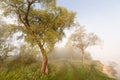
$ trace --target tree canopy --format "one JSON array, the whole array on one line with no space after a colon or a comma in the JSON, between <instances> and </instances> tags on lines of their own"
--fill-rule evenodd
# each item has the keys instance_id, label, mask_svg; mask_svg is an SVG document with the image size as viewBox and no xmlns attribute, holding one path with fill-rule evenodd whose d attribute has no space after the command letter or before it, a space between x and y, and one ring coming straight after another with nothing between
<instances>
[{"instance_id":1,"label":"tree canopy","mask_svg":"<svg viewBox=\"0 0 120 80\"><path fill-rule=\"evenodd\" d=\"M32 31L37 37L41 43L44 47L47 52L51 51L55 43L62 38L63 34L63 29L66 27L70 27L74 20L75 14L74 12L70 12L65 8L61 7L57 7L56 5L56 1L54 0L7 0L5 1L3 0L4 15L9 16L16 17L19 25L17 25L23 29L21 29L23 33L24 35L25 33L25 40L33 45L37 44L36 43L36 41L33 36L34 35L29 34L29 30L28 29L26 30L24 26L29 26Z\"/></svg>"},{"instance_id":2,"label":"tree canopy","mask_svg":"<svg viewBox=\"0 0 120 80\"><path fill-rule=\"evenodd\" d=\"M85 28L79 25L79 26L73 33L70 37L68 43L69 44L70 44L76 48L80 49L80 50L82 54L82 61L84 65L84 57L85 51L88 47L96 45L100 43L101 41L97 35L93 33L87 33Z\"/></svg>"},{"instance_id":3,"label":"tree canopy","mask_svg":"<svg viewBox=\"0 0 120 80\"><path fill-rule=\"evenodd\" d=\"M2 0L2 7L4 11L4 14L5 16L16 17L17 25L11 25L13 26L17 26L16 31L22 31L23 35L23 36L27 42L34 46L35 45L37 44L39 47L41 51L43 57L42 72L43 73L48 73L47 62L47 56L46 54L50 52L53 48L55 43L59 40L61 39L64 34L63 32L64 28L69 27L73 24L75 16L75 13L67 10L67 9L56 5L56 0Z\"/></svg>"}]
</instances>

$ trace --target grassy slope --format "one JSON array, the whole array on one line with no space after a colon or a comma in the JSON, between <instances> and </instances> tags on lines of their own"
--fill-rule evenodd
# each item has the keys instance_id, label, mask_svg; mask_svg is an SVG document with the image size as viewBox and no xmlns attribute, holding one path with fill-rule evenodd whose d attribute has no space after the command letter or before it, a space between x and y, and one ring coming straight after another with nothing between
<instances>
[{"instance_id":1,"label":"grassy slope","mask_svg":"<svg viewBox=\"0 0 120 80\"><path fill-rule=\"evenodd\" d=\"M108 77L106 77L108 76L104 74L98 70L90 68L88 65L81 66L81 64L69 62L67 61L58 61L56 62L51 62L49 66L50 68L50 74L48 75L43 75L39 73L40 68L39 70L40 65L39 63L35 63L30 65L23 66L22 64L6 65L5 67L1 67L0 70L0 80L116 80Z\"/></svg>"}]
</instances>

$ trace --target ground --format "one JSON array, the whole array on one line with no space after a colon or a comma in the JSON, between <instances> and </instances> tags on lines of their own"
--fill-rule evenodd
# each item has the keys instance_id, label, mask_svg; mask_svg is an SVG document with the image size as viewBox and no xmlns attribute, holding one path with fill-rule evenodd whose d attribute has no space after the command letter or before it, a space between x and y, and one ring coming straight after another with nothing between
<instances>
[{"instance_id":1,"label":"ground","mask_svg":"<svg viewBox=\"0 0 120 80\"><path fill-rule=\"evenodd\" d=\"M79 62L75 62L74 60L74 62L63 60L59 60L61 61L55 61L49 62L49 69L50 71L48 75L44 75L40 73L40 66L41 66L40 62L37 62L29 64L21 64L17 63L13 65L11 64L13 63L9 63L9 64L4 66L0 68L0 80L116 80L112 78L109 78L108 76L97 69L95 68L91 68L90 65L86 64L84 66Z\"/></svg>"}]
</instances>

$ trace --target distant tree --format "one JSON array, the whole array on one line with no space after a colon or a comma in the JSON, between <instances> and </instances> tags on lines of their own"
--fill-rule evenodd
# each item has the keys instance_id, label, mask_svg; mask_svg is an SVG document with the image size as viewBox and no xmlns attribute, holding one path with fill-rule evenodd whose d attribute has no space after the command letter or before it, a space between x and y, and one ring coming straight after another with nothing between
<instances>
[{"instance_id":1,"label":"distant tree","mask_svg":"<svg viewBox=\"0 0 120 80\"><path fill-rule=\"evenodd\" d=\"M2 0L2 2L1 2L3 6L2 6L4 11L4 15L6 15L12 17L16 17L17 22L18 24L13 26L16 26L16 31L22 31L24 37L27 42L34 46L37 45L39 46L43 59L42 63L41 72L44 74L48 74L48 62L47 53L48 53L53 49L54 45L57 41L61 39L64 34L63 31L65 27L70 27L71 25L74 21L75 14L74 12L70 12L66 9L61 7L57 7L56 4L56 0Z\"/></svg>"},{"instance_id":2,"label":"distant tree","mask_svg":"<svg viewBox=\"0 0 120 80\"><path fill-rule=\"evenodd\" d=\"M10 40L7 38L10 38L11 33L11 29L13 31L12 29L14 28L9 26L4 22L2 17L0 17L0 60L2 64L4 64L4 60L5 61L9 54L7 54L15 49L15 47L11 45L6 41Z\"/></svg>"},{"instance_id":3,"label":"distant tree","mask_svg":"<svg viewBox=\"0 0 120 80\"><path fill-rule=\"evenodd\" d=\"M113 62L110 62L106 67L104 64L103 68L103 72L107 74L109 77L116 78L116 76L117 72L115 68L117 65L117 63L116 63L112 61Z\"/></svg>"},{"instance_id":4,"label":"distant tree","mask_svg":"<svg viewBox=\"0 0 120 80\"><path fill-rule=\"evenodd\" d=\"M82 62L84 65L84 57L86 49L87 48L94 45L98 44L98 43L100 40L97 35L96 35L93 33L87 33L85 28L80 26L78 26L80 27L76 29L70 37L68 42L70 42L68 43L73 45L71 46L74 46L76 48L80 49L80 50L82 54Z\"/></svg>"},{"instance_id":5,"label":"distant tree","mask_svg":"<svg viewBox=\"0 0 120 80\"><path fill-rule=\"evenodd\" d=\"M0 43L0 60L3 66L5 62L5 61L9 56L9 54L8 53L13 51L15 48L14 46L13 48L13 46L6 43L2 43L1 45Z\"/></svg>"}]
</instances>

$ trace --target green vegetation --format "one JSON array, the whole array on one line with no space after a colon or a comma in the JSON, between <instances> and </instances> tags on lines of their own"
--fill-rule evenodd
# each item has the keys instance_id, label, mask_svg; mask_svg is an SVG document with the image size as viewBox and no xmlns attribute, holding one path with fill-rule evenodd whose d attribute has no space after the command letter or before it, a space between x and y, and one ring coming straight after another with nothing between
<instances>
[{"instance_id":1,"label":"green vegetation","mask_svg":"<svg viewBox=\"0 0 120 80\"><path fill-rule=\"evenodd\" d=\"M78 28L78 29L74 31L73 35L72 33L69 39L68 44L73 44L71 45L77 48L81 51L82 55L82 63L84 64L85 61L84 60L85 53L87 48L91 46L93 46L97 44L99 44L97 43L101 41L100 40L96 34L92 33L87 33L85 28L80 26L80 24Z\"/></svg>"},{"instance_id":2,"label":"green vegetation","mask_svg":"<svg viewBox=\"0 0 120 80\"><path fill-rule=\"evenodd\" d=\"M39 67L41 64L41 62L36 60L35 59L34 57L29 55L28 57L27 55L25 59L24 57L26 56L20 57L16 57L10 61L10 60L5 62L7 63L3 65L1 65L0 70L0 80L114 80L116 79L109 78L106 74L102 73L99 69L96 69L99 67L93 67L92 65L88 64L87 63L82 66L82 62L74 61L61 60L51 61L49 63L49 67L50 73L48 75L44 75L40 73L40 71Z\"/></svg>"},{"instance_id":3,"label":"green vegetation","mask_svg":"<svg viewBox=\"0 0 120 80\"><path fill-rule=\"evenodd\" d=\"M71 11L68 11L67 9L56 5L56 0L2 0L2 3L1 1L0 5L2 5L3 13L4 15L9 17L14 15L14 18L16 18L17 24L18 25L13 25L10 27L15 27L15 32L13 31L11 31L15 34L17 32L22 32L22 38L24 38L26 42L32 45L33 47L37 45L39 48L41 54L43 58L42 62L41 71L44 74L48 74L48 61L47 54L51 52L53 50L55 43L61 39L64 35L63 31L64 29L69 27L74 23L75 13ZM39 7L36 7L37 6Z\"/></svg>"},{"instance_id":4,"label":"green vegetation","mask_svg":"<svg viewBox=\"0 0 120 80\"><path fill-rule=\"evenodd\" d=\"M102 71L103 64L101 62L92 60L91 56L90 56L89 52L86 51L86 48L93 45L97 45L98 37L94 34L93 33L87 34L85 29L83 28L79 29L79 28L73 33L69 39L68 44L64 49L59 50L60 46L59 48L55 50L55 44L61 40L65 34L64 35L64 30L67 28L73 27L77 27L75 22L74 20L76 15L77 14L64 8L59 6L57 6L56 1L58 0L1 0L0 3L1 10L3 10L3 16L0 15L0 80L116 80L112 78L110 78L105 74ZM3 17L14 18L16 19L14 24L7 24L3 21ZM11 40L14 39L15 41L15 34L16 36L18 32L19 35L17 37L18 41L23 40L23 43L22 43L17 46L14 45L14 41ZM113 67L109 68L114 71ZM54 54L49 54L48 56L48 53L56 53ZM78 55L78 53L80 54L81 53L83 55ZM49 61L49 66L48 64ZM112 73L115 74L117 73Z\"/></svg>"}]
</instances>

